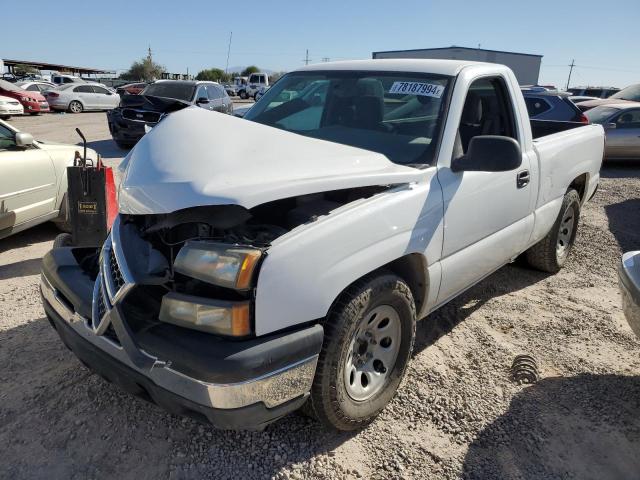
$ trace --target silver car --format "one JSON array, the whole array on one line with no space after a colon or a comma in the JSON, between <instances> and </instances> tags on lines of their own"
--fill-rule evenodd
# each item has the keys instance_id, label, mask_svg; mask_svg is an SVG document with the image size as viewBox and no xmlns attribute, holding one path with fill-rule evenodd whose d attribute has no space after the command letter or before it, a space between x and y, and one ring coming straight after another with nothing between
<instances>
[{"instance_id":1,"label":"silver car","mask_svg":"<svg viewBox=\"0 0 640 480\"><path fill-rule=\"evenodd\" d=\"M71 83L61 86L54 90L47 91L43 93L46 97L51 109L56 110L68 111L72 113L79 113L86 110L110 110L118 106L120 101L120 96L114 91L99 83Z\"/></svg>"},{"instance_id":2,"label":"silver car","mask_svg":"<svg viewBox=\"0 0 640 480\"><path fill-rule=\"evenodd\" d=\"M605 155L605 159L612 160L640 160L640 102L627 102L623 103L615 103L599 106L585 112L585 114L591 123L601 124L605 129L606 136Z\"/></svg>"}]
</instances>

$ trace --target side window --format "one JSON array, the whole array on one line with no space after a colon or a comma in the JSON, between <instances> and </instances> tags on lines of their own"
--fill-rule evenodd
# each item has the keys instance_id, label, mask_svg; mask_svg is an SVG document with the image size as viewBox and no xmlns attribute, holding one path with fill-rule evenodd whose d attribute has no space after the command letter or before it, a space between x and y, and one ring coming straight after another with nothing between
<instances>
[{"instance_id":1,"label":"side window","mask_svg":"<svg viewBox=\"0 0 640 480\"><path fill-rule=\"evenodd\" d=\"M640 128L640 110L629 110L620 114L615 120L617 128Z\"/></svg>"},{"instance_id":2,"label":"side window","mask_svg":"<svg viewBox=\"0 0 640 480\"><path fill-rule=\"evenodd\" d=\"M73 80L70 78L66 77L62 77L62 83L73 83Z\"/></svg>"},{"instance_id":3,"label":"side window","mask_svg":"<svg viewBox=\"0 0 640 480\"><path fill-rule=\"evenodd\" d=\"M551 109L551 107L547 101L541 98L531 97L526 96L525 99L526 106L530 117L534 117L543 113Z\"/></svg>"},{"instance_id":4,"label":"side window","mask_svg":"<svg viewBox=\"0 0 640 480\"><path fill-rule=\"evenodd\" d=\"M32 84L25 90L32 91L40 91L37 84Z\"/></svg>"},{"instance_id":5,"label":"side window","mask_svg":"<svg viewBox=\"0 0 640 480\"><path fill-rule=\"evenodd\" d=\"M1 125L0 126L0 151L8 150L13 148L16 146L14 137L16 137L12 131Z\"/></svg>"},{"instance_id":6,"label":"side window","mask_svg":"<svg viewBox=\"0 0 640 480\"><path fill-rule=\"evenodd\" d=\"M209 85L207 86L208 98L211 100L215 100L220 99L222 95L221 94L217 86L215 85Z\"/></svg>"},{"instance_id":7,"label":"side window","mask_svg":"<svg viewBox=\"0 0 640 480\"><path fill-rule=\"evenodd\" d=\"M488 77L475 80L470 86L463 109L459 130L459 137L456 141L456 153L466 153L471 138L482 135L493 135L506 136L517 140L515 126L512 103L503 79L499 77Z\"/></svg>"},{"instance_id":8,"label":"side window","mask_svg":"<svg viewBox=\"0 0 640 480\"><path fill-rule=\"evenodd\" d=\"M93 91L98 94L101 94L108 95L109 92L104 88L97 86L92 86Z\"/></svg>"},{"instance_id":9,"label":"side window","mask_svg":"<svg viewBox=\"0 0 640 480\"><path fill-rule=\"evenodd\" d=\"M74 88L74 92L77 93L93 93L93 91L91 87L89 86L79 86Z\"/></svg>"},{"instance_id":10,"label":"side window","mask_svg":"<svg viewBox=\"0 0 640 480\"><path fill-rule=\"evenodd\" d=\"M595 89L591 88L593 89L586 89L584 93L585 96L591 96L595 97L600 98L602 94L602 89Z\"/></svg>"}]
</instances>

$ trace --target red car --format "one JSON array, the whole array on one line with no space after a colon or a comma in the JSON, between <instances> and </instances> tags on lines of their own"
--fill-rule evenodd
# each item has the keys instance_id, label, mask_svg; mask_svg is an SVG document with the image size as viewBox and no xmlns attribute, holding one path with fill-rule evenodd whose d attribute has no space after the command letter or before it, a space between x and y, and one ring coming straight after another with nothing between
<instances>
[{"instance_id":1,"label":"red car","mask_svg":"<svg viewBox=\"0 0 640 480\"><path fill-rule=\"evenodd\" d=\"M44 96L38 92L25 90L9 82L0 79L0 95L11 97L18 100L23 105L25 114L29 113L30 114L35 115L39 113L50 111L49 106Z\"/></svg>"},{"instance_id":2,"label":"red car","mask_svg":"<svg viewBox=\"0 0 640 480\"><path fill-rule=\"evenodd\" d=\"M144 82L139 83L135 83L127 84L117 88L115 91L121 95L125 94L136 95L140 94L148 84Z\"/></svg>"}]
</instances>

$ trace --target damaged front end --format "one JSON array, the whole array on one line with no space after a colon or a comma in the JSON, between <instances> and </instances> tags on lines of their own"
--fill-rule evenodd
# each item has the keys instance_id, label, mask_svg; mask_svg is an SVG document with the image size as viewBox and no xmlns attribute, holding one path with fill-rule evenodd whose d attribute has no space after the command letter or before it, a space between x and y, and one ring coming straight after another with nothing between
<instances>
[{"instance_id":1,"label":"damaged front end","mask_svg":"<svg viewBox=\"0 0 640 480\"><path fill-rule=\"evenodd\" d=\"M46 314L65 343L89 367L130 392L152 400L170 411L206 418L215 425L225 428L259 428L300 406L308 395L323 337L322 325L308 325L259 337L255 335L255 288L261 263L268 254L271 243L301 225L312 223L347 203L372 196L387 187L364 187L278 200L249 209L236 205L197 206L166 214L119 215L106 242L99 252L88 249L61 248L50 251L44 259L41 287Z\"/></svg>"}]
</instances>

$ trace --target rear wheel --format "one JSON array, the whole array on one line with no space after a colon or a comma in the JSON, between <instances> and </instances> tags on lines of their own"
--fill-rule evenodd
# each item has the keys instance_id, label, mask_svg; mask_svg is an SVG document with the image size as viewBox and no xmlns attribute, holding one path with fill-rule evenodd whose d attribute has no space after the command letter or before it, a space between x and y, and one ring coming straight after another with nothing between
<instances>
[{"instance_id":1,"label":"rear wheel","mask_svg":"<svg viewBox=\"0 0 640 480\"><path fill-rule=\"evenodd\" d=\"M415 307L410 289L402 279L389 272L383 272L365 278L350 287L341 297L332 309L325 323L325 337L314 380L307 410L325 425L338 430L346 431L361 428L373 420L386 406L394 396L403 377L413 346L415 335Z\"/></svg>"},{"instance_id":2,"label":"rear wheel","mask_svg":"<svg viewBox=\"0 0 640 480\"><path fill-rule=\"evenodd\" d=\"M7 120L11 118L11 116L9 115L2 115L4 116L0 116L0 119L5 120Z\"/></svg>"},{"instance_id":3,"label":"rear wheel","mask_svg":"<svg viewBox=\"0 0 640 480\"><path fill-rule=\"evenodd\" d=\"M540 270L551 273L557 273L563 266L566 262L576 237L580 213L580 197L576 190L571 189L565 194L561 208L557 218L549 233L539 242L530 248L526 253L527 262L533 267Z\"/></svg>"},{"instance_id":4,"label":"rear wheel","mask_svg":"<svg viewBox=\"0 0 640 480\"><path fill-rule=\"evenodd\" d=\"M120 149L127 150L131 149L133 145L132 145L129 143L124 142L116 140L114 140L117 145Z\"/></svg>"},{"instance_id":5,"label":"rear wheel","mask_svg":"<svg viewBox=\"0 0 640 480\"><path fill-rule=\"evenodd\" d=\"M83 105L78 101L71 101L68 108L71 113L81 113L83 110Z\"/></svg>"}]
</instances>

